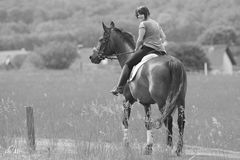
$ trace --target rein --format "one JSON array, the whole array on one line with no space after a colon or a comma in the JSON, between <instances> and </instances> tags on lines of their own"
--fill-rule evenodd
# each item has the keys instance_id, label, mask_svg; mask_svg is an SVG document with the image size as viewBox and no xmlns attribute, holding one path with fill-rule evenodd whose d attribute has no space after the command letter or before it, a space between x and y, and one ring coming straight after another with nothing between
<instances>
[{"instance_id":1,"label":"rein","mask_svg":"<svg viewBox=\"0 0 240 160\"><path fill-rule=\"evenodd\" d=\"M110 55L105 55L99 54L99 56L98 54L99 58L104 59L106 58L112 60L117 59L117 56L128 54L134 53L134 51L129 51L131 52L124 52L113 54L109 56Z\"/></svg>"}]
</instances>

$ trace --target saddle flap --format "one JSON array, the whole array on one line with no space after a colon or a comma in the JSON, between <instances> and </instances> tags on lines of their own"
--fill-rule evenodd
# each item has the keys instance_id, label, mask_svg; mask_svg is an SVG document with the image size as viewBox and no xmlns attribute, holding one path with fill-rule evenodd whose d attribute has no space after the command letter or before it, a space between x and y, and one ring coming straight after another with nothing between
<instances>
[{"instance_id":1,"label":"saddle flap","mask_svg":"<svg viewBox=\"0 0 240 160\"><path fill-rule=\"evenodd\" d=\"M135 77L137 72L142 65L148 61L153 58L158 57L158 55L153 53L149 54L143 57L141 61L136 65L134 66L132 70L128 81L131 82L129 81L133 81L134 77Z\"/></svg>"}]
</instances>

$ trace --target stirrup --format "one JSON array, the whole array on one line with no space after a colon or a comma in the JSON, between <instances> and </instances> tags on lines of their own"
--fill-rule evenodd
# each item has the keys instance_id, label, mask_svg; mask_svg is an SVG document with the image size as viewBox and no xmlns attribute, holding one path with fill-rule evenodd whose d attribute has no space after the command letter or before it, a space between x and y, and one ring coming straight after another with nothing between
<instances>
[{"instance_id":1,"label":"stirrup","mask_svg":"<svg viewBox=\"0 0 240 160\"><path fill-rule=\"evenodd\" d=\"M117 88L116 86L113 90L109 91L114 95L117 96L119 94L123 94L124 86L119 86Z\"/></svg>"}]
</instances>

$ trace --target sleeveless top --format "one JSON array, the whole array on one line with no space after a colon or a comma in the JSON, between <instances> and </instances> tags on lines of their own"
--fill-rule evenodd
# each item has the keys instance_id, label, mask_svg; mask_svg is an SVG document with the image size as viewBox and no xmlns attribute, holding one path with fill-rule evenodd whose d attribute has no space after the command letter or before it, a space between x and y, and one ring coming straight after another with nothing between
<instances>
[{"instance_id":1,"label":"sleeveless top","mask_svg":"<svg viewBox=\"0 0 240 160\"><path fill-rule=\"evenodd\" d=\"M166 53L165 47L163 45L161 39L161 31L162 29L157 22L151 19L147 20L140 23L139 28L145 28L145 34L143 38L143 45L144 45L151 48L155 49L157 51L164 51Z\"/></svg>"}]
</instances>

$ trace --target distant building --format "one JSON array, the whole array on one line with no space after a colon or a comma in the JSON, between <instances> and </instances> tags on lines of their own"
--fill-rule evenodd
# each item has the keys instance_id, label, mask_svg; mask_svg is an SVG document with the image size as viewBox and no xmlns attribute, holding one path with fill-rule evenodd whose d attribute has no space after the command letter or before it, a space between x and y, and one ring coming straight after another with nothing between
<instances>
[{"instance_id":1,"label":"distant building","mask_svg":"<svg viewBox=\"0 0 240 160\"><path fill-rule=\"evenodd\" d=\"M25 55L29 53L30 52L26 51L24 48L20 50L14 50L0 51L0 65L5 66L7 70L8 69L11 69L13 67L12 64L12 59L17 55Z\"/></svg>"},{"instance_id":2,"label":"distant building","mask_svg":"<svg viewBox=\"0 0 240 160\"><path fill-rule=\"evenodd\" d=\"M25 55L29 53L30 52L26 51L24 48L20 50L14 50L0 51L0 64L3 64L10 63L12 58L17 55Z\"/></svg>"},{"instance_id":3,"label":"distant building","mask_svg":"<svg viewBox=\"0 0 240 160\"><path fill-rule=\"evenodd\" d=\"M205 48L206 55L209 59L210 60L211 68L213 73L216 73L231 74L229 75L233 74L233 66L237 64L233 54L232 53L230 47L225 45L214 45L212 46L207 46L203 47Z\"/></svg>"}]
</instances>

